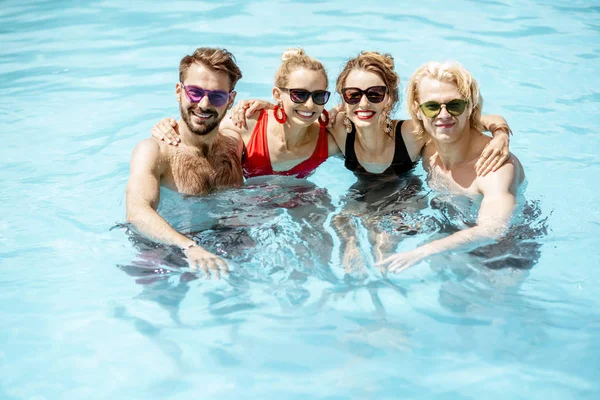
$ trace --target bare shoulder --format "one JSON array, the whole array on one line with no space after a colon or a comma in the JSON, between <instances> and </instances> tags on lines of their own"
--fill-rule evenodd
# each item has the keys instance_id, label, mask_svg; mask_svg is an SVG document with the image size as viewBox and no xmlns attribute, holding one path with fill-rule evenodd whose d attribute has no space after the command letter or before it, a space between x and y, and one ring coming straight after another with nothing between
<instances>
[{"instance_id":1,"label":"bare shoulder","mask_svg":"<svg viewBox=\"0 0 600 400\"><path fill-rule=\"evenodd\" d=\"M518 188L525 178L523 167L516 155L510 154L506 162L495 172L491 172L484 176L478 178L478 184L482 193L488 192L509 191L514 194L515 194Z\"/></svg>"},{"instance_id":2,"label":"bare shoulder","mask_svg":"<svg viewBox=\"0 0 600 400\"><path fill-rule=\"evenodd\" d=\"M221 126L218 133L218 139L215 143L214 150L221 155L227 155L233 158L241 158L242 153L243 149L243 143L239 133L235 130L229 129L223 129Z\"/></svg>"},{"instance_id":3,"label":"bare shoulder","mask_svg":"<svg viewBox=\"0 0 600 400\"><path fill-rule=\"evenodd\" d=\"M221 187L240 186L243 182L242 166L241 162L243 149L243 143L238 133L219 130L219 135L213 146L212 150L208 156L211 165L215 168L214 185Z\"/></svg>"},{"instance_id":4,"label":"bare shoulder","mask_svg":"<svg viewBox=\"0 0 600 400\"><path fill-rule=\"evenodd\" d=\"M416 161L422 156L422 152L425 146L425 140L423 136L418 134L418 130L419 128L417 123L411 119L409 119L404 121L401 127L401 133L409 154L412 161Z\"/></svg>"},{"instance_id":5,"label":"bare shoulder","mask_svg":"<svg viewBox=\"0 0 600 400\"><path fill-rule=\"evenodd\" d=\"M339 112L336 116L335 120L334 120L331 128L327 128L329 132L335 141L341 152L344 153L345 149L345 145L347 134L346 129L344 124L345 112Z\"/></svg>"},{"instance_id":6,"label":"bare shoulder","mask_svg":"<svg viewBox=\"0 0 600 400\"><path fill-rule=\"evenodd\" d=\"M139 167L146 166L159 166L168 159L167 155L170 150L168 145L153 138L148 138L139 142L134 149L131 158L131 167L135 166Z\"/></svg>"},{"instance_id":7,"label":"bare shoulder","mask_svg":"<svg viewBox=\"0 0 600 400\"><path fill-rule=\"evenodd\" d=\"M429 159L437 153L437 151L432 143L426 141L421 151L421 155L423 159L424 163L429 163Z\"/></svg>"},{"instance_id":8,"label":"bare shoulder","mask_svg":"<svg viewBox=\"0 0 600 400\"><path fill-rule=\"evenodd\" d=\"M331 134L328 129L327 133L328 145L328 156L330 157L335 155L340 154L341 150L332 134Z\"/></svg>"}]
</instances>

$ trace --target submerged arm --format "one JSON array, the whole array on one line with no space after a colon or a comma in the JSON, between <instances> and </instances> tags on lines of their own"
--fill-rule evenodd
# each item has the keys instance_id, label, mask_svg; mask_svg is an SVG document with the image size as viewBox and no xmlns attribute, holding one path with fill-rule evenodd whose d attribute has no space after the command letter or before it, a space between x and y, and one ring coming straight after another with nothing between
<instances>
[{"instance_id":1,"label":"submerged arm","mask_svg":"<svg viewBox=\"0 0 600 400\"><path fill-rule=\"evenodd\" d=\"M457 232L447 237L423 245L412 251L393 255L383 260L379 264L387 264L390 271L399 272L432 255L450 251L469 251L481 246L492 243L504 236L516 204L514 177L515 166L510 163L504 166L495 174L485 178L479 178L483 181L480 186L481 191L484 196L480 207L476 226Z\"/></svg>"},{"instance_id":2,"label":"submerged arm","mask_svg":"<svg viewBox=\"0 0 600 400\"><path fill-rule=\"evenodd\" d=\"M173 229L165 219L158 214L157 209L160 198L160 178L162 174L162 166L160 160L160 146L150 138L137 144L132 155L130 167L130 178L127 185L126 196L127 221L132 224L136 231L154 241L179 247L184 251L191 269L196 269L199 265L209 277L208 270L211 269L219 277L219 268L226 273L227 267L224 261L199 246L192 240Z\"/></svg>"},{"instance_id":3,"label":"submerged arm","mask_svg":"<svg viewBox=\"0 0 600 400\"><path fill-rule=\"evenodd\" d=\"M160 148L151 138L139 143L134 150L130 165L130 178L127 185L126 196L127 220L135 227L138 232L155 241L184 248L193 245L193 241L176 231L156 212L160 199Z\"/></svg>"}]
</instances>

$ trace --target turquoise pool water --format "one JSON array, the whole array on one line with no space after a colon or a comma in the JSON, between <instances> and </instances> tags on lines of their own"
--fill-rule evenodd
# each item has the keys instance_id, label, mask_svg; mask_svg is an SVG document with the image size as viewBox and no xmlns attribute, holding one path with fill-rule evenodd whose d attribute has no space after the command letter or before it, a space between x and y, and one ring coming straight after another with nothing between
<instances>
[{"instance_id":1,"label":"turquoise pool water","mask_svg":"<svg viewBox=\"0 0 600 400\"><path fill-rule=\"evenodd\" d=\"M3 1L0 6L0 125L2 131L0 249L0 399L74 399L305 398L591 399L600 397L600 268L600 210L598 206L600 77L600 4L588 1L459 1L400 5L394 1L362 2L233 2ZM524 213L509 242L478 254L440 255L397 276L385 278L370 267L369 227L391 232L398 249L412 248L433 235L447 233L472 217L458 212L423 186L417 188L418 200L397 200L378 209L347 198L355 179L336 158L329 161L307 182L282 179L250 181L248 191L232 190L203 199L185 199L166 193L160 209L180 230L199 231L197 237L231 260L234 270L229 280L203 280L181 271L179 254L145 244L114 225L124 222L124 193L131 151L159 118L178 115L173 91L180 58L200 46L221 46L234 53L245 76L238 86L238 98L268 98L281 51L299 45L324 62L333 82L345 60L365 49L392 53L403 82L424 61L457 59L473 72L482 86L486 112L504 115L515 133L510 147L525 165L528 181ZM339 252L342 241L333 227L334 217L346 213L354 223L363 253L362 269L346 272ZM523 269L492 269L485 266L486 260L512 256ZM420 166L414 176L423 180Z\"/></svg>"}]
</instances>

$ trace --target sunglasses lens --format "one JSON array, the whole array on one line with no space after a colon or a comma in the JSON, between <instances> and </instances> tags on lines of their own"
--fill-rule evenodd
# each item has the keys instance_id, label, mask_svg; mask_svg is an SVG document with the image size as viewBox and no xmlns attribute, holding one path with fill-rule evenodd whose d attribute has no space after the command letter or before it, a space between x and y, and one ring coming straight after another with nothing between
<instances>
[{"instance_id":1,"label":"sunglasses lens","mask_svg":"<svg viewBox=\"0 0 600 400\"><path fill-rule=\"evenodd\" d=\"M436 102L425 102L427 103L423 103L420 107L425 116L429 118L433 118L439 114L441 108L441 104Z\"/></svg>"},{"instance_id":2,"label":"sunglasses lens","mask_svg":"<svg viewBox=\"0 0 600 400\"><path fill-rule=\"evenodd\" d=\"M354 88L350 88L348 89L344 89L343 92L343 96L344 100L347 104L354 105L359 103L362 97L363 92L359 89Z\"/></svg>"},{"instance_id":3,"label":"sunglasses lens","mask_svg":"<svg viewBox=\"0 0 600 400\"><path fill-rule=\"evenodd\" d=\"M453 116L458 116L462 114L465 110L467 103L467 101L460 99L454 99L447 103L445 103L445 107L448 113ZM432 101L423 103L420 107L424 115L429 118L433 118L437 116L440 112L442 104Z\"/></svg>"},{"instance_id":4,"label":"sunglasses lens","mask_svg":"<svg viewBox=\"0 0 600 400\"><path fill-rule=\"evenodd\" d=\"M292 102L297 103L303 103L307 101L311 93L307 91L302 89L290 89L289 92L290 98Z\"/></svg>"},{"instance_id":5,"label":"sunglasses lens","mask_svg":"<svg viewBox=\"0 0 600 400\"><path fill-rule=\"evenodd\" d=\"M203 97L204 97L205 93L206 92L202 89L197 87L186 87L185 90L191 102L200 102Z\"/></svg>"},{"instance_id":6,"label":"sunglasses lens","mask_svg":"<svg viewBox=\"0 0 600 400\"><path fill-rule=\"evenodd\" d=\"M203 99L205 95L208 95L209 102L216 107L220 107L227 103L229 97L229 93L219 90L211 91L195 86L184 86L184 89L190 101L194 103L198 103Z\"/></svg>"},{"instance_id":7,"label":"sunglasses lens","mask_svg":"<svg viewBox=\"0 0 600 400\"><path fill-rule=\"evenodd\" d=\"M368 88L365 92L365 94L370 102L373 103L379 103L383 101L384 100L387 89L385 86L376 86Z\"/></svg>"},{"instance_id":8,"label":"sunglasses lens","mask_svg":"<svg viewBox=\"0 0 600 400\"><path fill-rule=\"evenodd\" d=\"M221 91L214 91L209 94L209 99L210 103L216 107L220 107L227 103L227 102L229 98L229 94L225 92Z\"/></svg>"},{"instance_id":9,"label":"sunglasses lens","mask_svg":"<svg viewBox=\"0 0 600 400\"><path fill-rule=\"evenodd\" d=\"M368 88L364 91L358 88L347 88L342 90L343 97L346 103L352 105L358 104L362 100L363 93L371 103L379 103L383 101L385 97L387 90L386 86L374 86Z\"/></svg>"},{"instance_id":10,"label":"sunglasses lens","mask_svg":"<svg viewBox=\"0 0 600 400\"><path fill-rule=\"evenodd\" d=\"M449 114L454 115L452 116L457 116L461 115L464 111L466 107L466 101L458 99L456 99L447 103L446 108Z\"/></svg>"},{"instance_id":11,"label":"sunglasses lens","mask_svg":"<svg viewBox=\"0 0 600 400\"><path fill-rule=\"evenodd\" d=\"M316 91L312 93L312 97L315 104L319 105L323 105L327 103L329 99L330 95L330 92L326 91Z\"/></svg>"}]
</instances>

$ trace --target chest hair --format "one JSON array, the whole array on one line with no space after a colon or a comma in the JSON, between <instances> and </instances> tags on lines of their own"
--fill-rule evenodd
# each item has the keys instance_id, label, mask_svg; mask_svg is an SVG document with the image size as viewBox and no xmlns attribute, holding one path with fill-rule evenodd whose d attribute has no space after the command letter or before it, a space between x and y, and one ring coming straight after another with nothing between
<instances>
[{"instance_id":1,"label":"chest hair","mask_svg":"<svg viewBox=\"0 0 600 400\"><path fill-rule=\"evenodd\" d=\"M241 162L237 153L237 143L232 139L223 137L213 143L212 147L204 146L200 148L177 148L171 155L171 167L176 187L179 192L188 195L197 195L209 193L215 189L241 185L243 181Z\"/></svg>"}]
</instances>

